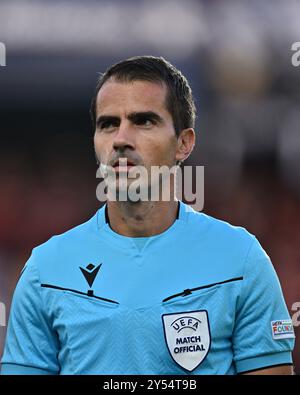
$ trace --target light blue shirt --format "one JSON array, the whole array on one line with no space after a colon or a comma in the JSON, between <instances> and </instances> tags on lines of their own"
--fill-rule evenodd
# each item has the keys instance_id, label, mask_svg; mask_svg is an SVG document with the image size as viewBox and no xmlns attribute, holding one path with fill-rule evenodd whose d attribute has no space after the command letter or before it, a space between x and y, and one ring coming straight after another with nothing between
<instances>
[{"instance_id":1,"label":"light blue shirt","mask_svg":"<svg viewBox=\"0 0 300 395\"><path fill-rule=\"evenodd\" d=\"M294 346L293 330L278 279L269 258L255 237L243 229L195 211L180 201L179 214L173 225L161 234L146 238L138 246L132 238L115 233L107 223L106 206L102 207L90 220L61 235L55 236L34 250L22 273L13 297L2 364L2 374L230 374L234 374L276 365L292 363L291 352Z\"/></svg>"}]
</instances>

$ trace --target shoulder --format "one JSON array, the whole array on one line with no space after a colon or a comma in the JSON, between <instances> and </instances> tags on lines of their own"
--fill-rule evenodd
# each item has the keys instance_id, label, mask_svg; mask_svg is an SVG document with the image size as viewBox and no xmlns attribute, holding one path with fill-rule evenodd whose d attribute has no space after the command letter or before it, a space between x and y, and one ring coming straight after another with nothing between
<instances>
[{"instance_id":1,"label":"shoulder","mask_svg":"<svg viewBox=\"0 0 300 395\"><path fill-rule=\"evenodd\" d=\"M28 266L34 266L38 272L43 273L47 272L49 270L60 270L61 266L67 266L68 262L80 254L83 249L87 250L97 237L96 228L97 230L97 220L98 210L90 219L83 223L76 226L61 234L55 235L45 242L33 248L31 256L25 267Z\"/></svg>"},{"instance_id":2,"label":"shoulder","mask_svg":"<svg viewBox=\"0 0 300 395\"><path fill-rule=\"evenodd\" d=\"M197 260L207 262L207 265L220 275L235 277L244 276L247 262L250 258L253 262L253 249L257 250L259 244L255 236L245 228L241 226L234 225L228 222L211 216L202 212L197 212L190 208L186 212L187 219L182 233L186 244L191 245L191 249L198 258Z\"/></svg>"},{"instance_id":3,"label":"shoulder","mask_svg":"<svg viewBox=\"0 0 300 395\"><path fill-rule=\"evenodd\" d=\"M93 234L97 219L97 212L88 220L70 229L63 233L56 235L52 236L50 239L45 242L34 248L35 253L40 254L50 251L55 251L56 248L60 248L63 244L64 247L70 243L73 245L77 242L85 239L89 237Z\"/></svg>"},{"instance_id":4,"label":"shoulder","mask_svg":"<svg viewBox=\"0 0 300 395\"><path fill-rule=\"evenodd\" d=\"M234 246L249 249L256 239L255 236L244 227L232 224L228 222L209 215L202 212L197 212L185 204L185 210L187 218L187 222L190 228L193 232L213 241L215 246L227 246L227 248Z\"/></svg>"}]
</instances>

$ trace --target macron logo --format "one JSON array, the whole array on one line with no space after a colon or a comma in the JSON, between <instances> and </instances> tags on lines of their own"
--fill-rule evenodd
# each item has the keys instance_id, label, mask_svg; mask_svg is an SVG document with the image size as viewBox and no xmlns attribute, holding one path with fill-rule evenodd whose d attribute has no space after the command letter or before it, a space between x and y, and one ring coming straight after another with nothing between
<instances>
[{"instance_id":1,"label":"macron logo","mask_svg":"<svg viewBox=\"0 0 300 395\"><path fill-rule=\"evenodd\" d=\"M85 269L81 267L80 268L81 271L89 285L90 289L91 288L96 277L102 264L101 264L96 267L92 264L90 262Z\"/></svg>"}]
</instances>

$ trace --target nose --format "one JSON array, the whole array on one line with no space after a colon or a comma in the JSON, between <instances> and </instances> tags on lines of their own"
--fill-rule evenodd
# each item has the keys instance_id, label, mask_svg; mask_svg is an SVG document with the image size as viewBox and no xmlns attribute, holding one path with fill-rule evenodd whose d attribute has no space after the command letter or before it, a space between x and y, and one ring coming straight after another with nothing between
<instances>
[{"instance_id":1,"label":"nose","mask_svg":"<svg viewBox=\"0 0 300 395\"><path fill-rule=\"evenodd\" d=\"M135 148L134 139L134 135L128 123L124 122L125 123L121 123L117 132L114 136L113 147L116 150L123 150L127 148L131 149L131 150Z\"/></svg>"}]
</instances>

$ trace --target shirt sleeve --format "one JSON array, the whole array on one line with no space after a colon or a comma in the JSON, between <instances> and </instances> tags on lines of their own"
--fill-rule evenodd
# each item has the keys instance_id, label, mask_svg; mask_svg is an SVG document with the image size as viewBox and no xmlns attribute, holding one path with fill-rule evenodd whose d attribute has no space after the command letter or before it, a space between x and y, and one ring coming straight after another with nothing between
<instances>
[{"instance_id":1,"label":"shirt sleeve","mask_svg":"<svg viewBox=\"0 0 300 395\"><path fill-rule=\"evenodd\" d=\"M41 289L38 272L32 255L23 270L15 290L12 302L7 330L4 352L1 363L1 374L59 374L59 366L57 358L59 346L57 333L51 328L51 324L44 310L44 305L42 301Z\"/></svg>"},{"instance_id":2,"label":"shirt sleeve","mask_svg":"<svg viewBox=\"0 0 300 395\"><path fill-rule=\"evenodd\" d=\"M255 237L248 254L245 264L241 293L237 303L237 311L233 336L233 346L234 360L237 373L241 373L284 364L292 364L292 351L294 347L295 337L291 318L287 309L279 281L270 259L259 243Z\"/></svg>"}]
</instances>

